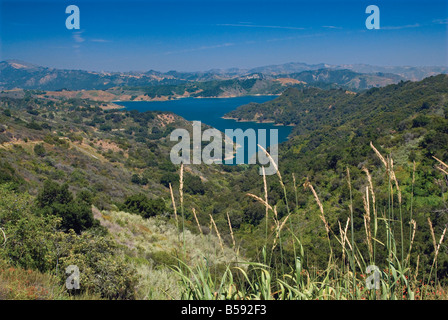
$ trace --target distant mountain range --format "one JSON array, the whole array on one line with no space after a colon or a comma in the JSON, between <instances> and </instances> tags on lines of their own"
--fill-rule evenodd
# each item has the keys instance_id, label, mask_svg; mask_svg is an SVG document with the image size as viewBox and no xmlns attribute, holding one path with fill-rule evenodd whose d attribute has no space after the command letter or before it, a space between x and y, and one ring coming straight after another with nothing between
<instances>
[{"instance_id":1,"label":"distant mountain range","mask_svg":"<svg viewBox=\"0 0 448 320\"><path fill-rule=\"evenodd\" d=\"M81 70L67 70L44 67L31 64L15 60L9 60L0 62L0 90L18 88L25 89L58 90L64 89L71 90L86 90L95 89L102 90L117 86L135 86L157 84L174 84L178 82L174 77L167 74L163 74L153 71L145 73L98 72L93 72Z\"/></svg>"},{"instance_id":2,"label":"distant mountain range","mask_svg":"<svg viewBox=\"0 0 448 320\"><path fill-rule=\"evenodd\" d=\"M435 75L443 73L448 73L448 66L376 66L365 64L350 64L334 65L322 63L318 64L309 64L297 62L291 62L283 64L265 66L248 69L233 68L227 69L214 69L204 72L199 72L191 73L189 74L202 75L207 75L236 76L241 76L258 73L268 76L276 76L296 73L300 73L306 71L313 71L325 69L336 70L350 70L357 73L377 73L394 74L399 76L406 80L419 81L429 76Z\"/></svg>"},{"instance_id":3,"label":"distant mountain range","mask_svg":"<svg viewBox=\"0 0 448 320\"><path fill-rule=\"evenodd\" d=\"M278 86L275 86L275 92L271 90L273 83L281 83L281 85L306 85L322 87L342 87L353 91L382 86L408 80L417 81L432 75L443 73L448 73L448 67L440 66L416 67L385 67L360 64L344 65L290 63L260 67L251 69L214 69L203 72L186 72L170 71L165 73L152 70L145 72L97 72L81 70L67 70L39 66L17 60L0 61L0 90L9 90L17 88L23 89L46 90L105 90L116 87L125 87L130 88L160 86L176 86L196 82L217 82L227 80L235 80L241 82L248 80L256 80L257 88L266 87L265 93L257 89L257 93L261 94L266 93L278 93ZM246 90L248 94L252 90Z\"/></svg>"},{"instance_id":4,"label":"distant mountain range","mask_svg":"<svg viewBox=\"0 0 448 320\"><path fill-rule=\"evenodd\" d=\"M250 73L257 72L268 74L297 73L305 71L310 71L322 69L327 69L340 70L344 69L359 73L378 73L395 74L407 80L415 81L419 81L429 76L435 75L443 73L448 73L448 66L415 66L417 67L409 66L374 66L366 64L345 64L341 65L319 64L314 64L310 65L305 63L295 63L293 62L284 64L261 67L249 70Z\"/></svg>"}]
</instances>

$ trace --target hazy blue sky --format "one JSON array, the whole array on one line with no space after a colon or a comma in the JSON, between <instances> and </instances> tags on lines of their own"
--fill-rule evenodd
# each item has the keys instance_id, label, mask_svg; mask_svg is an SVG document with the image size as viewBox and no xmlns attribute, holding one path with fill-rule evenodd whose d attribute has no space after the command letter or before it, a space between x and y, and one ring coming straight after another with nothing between
<instances>
[{"instance_id":1,"label":"hazy blue sky","mask_svg":"<svg viewBox=\"0 0 448 320\"><path fill-rule=\"evenodd\" d=\"M183 71L195 71L234 67L246 68L290 62L343 64L360 63L379 65L448 65L448 0L415 1L411 0L292 1L235 0L227 1L216 0L200 1L175 0L152 1L102 1L59 0L51 1L14 1L0 0L0 33L1 37L0 60L17 59L41 65L58 68L115 71L145 71L151 69L162 71L174 70ZM68 30L65 26L66 15L65 8L72 3L80 8L80 30ZM366 7L373 4L380 8L380 30L369 30L365 27Z\"/></svg>"}]
</instances>

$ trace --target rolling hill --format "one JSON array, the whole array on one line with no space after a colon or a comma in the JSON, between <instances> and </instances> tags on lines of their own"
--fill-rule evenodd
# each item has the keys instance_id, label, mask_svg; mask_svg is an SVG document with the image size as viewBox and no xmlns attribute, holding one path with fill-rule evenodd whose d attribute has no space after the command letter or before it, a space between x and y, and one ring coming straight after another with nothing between
<instances>
[{"instance_id":1,"label":"rolling hill","mask_svg":"<svg viewBox=\"0 0 448 320\"><path fill-rule=\"evenodd\" d=\"M420 80L424 77L438 73L447 72L447 68L439 67L379 67L360 65L333 66L324 64L310 65L299 63L291 63L278 66L272 66L256 68L249 70L236 69L220 70L211 70L204 72L185 72L171 71L164 73L152 70L145 72L95 72L79 70L64 70L39 66L16 60L0 61L0 90L25 89L50 91L104 90L126 88L132 96L140 93L159 94L159 96L175 98L187 95L204 97L261 94L279 94L283 88L275 79L284 78L291 78L301 81L303 85L325 88L340 87L355 91L382 86L404 80Z\"/></svg>"}]
</instances>

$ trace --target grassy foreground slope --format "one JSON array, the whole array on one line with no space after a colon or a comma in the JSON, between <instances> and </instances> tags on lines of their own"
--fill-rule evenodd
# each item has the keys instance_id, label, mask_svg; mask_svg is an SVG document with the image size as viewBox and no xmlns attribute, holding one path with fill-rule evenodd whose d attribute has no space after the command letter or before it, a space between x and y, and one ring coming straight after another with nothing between
<instances>
[{"instance_id":1,"label":"grassy foreground slope","mask_svg":"<svg viewBox=\"0 0 448 320\"><path fill-rule=\"evenodd\" d=\"M79 234L61 229L61 220L54 215L41 213L36 206L36 199L25 193L18 193L12 189L10 185L0 185L0 215L3 246L0 250L0 298L5 299L47 300L72 299L180 299L185 288L180 285L180 280L172 266L179 265L183 268L196 268L206 261L215 279L223 273L230 262L240 259L234 251L221 243L216 235L208 234L194 234L187 229L180 233L175 224L162 217L144 218L138 215L117 211L101 211L93 207L93 217L100 222L100 226L88 228ZM64 285L68 275L65 271L69 265L78 266L80 274L80 290L67 290Z\"/></svg>"}]
</instances>

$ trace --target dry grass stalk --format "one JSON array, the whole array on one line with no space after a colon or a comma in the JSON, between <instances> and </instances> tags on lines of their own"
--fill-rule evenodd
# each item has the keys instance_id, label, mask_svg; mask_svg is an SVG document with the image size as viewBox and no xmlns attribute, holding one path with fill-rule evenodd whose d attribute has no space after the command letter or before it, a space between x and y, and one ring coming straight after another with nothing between
<instances>
[{"instance_id":1,"label":"dry grass stalk","mask_svg":"<svg viewBox=\"0 0 448 320\"><path fill-rule=\"evenodd\" d=\"M183 163L181 164L180 173L180 187L179 185L180 198L181 206L183 206Z\"/></svg>"},{"instance_id":2,"label":"dry grass stalk","mask_svg":"<svg viewBox=\"0 0 448 320\"><path fill-rule=\"evenodd\" d=\"M253 194L249 193L245 194L251 197L252 197L266 206L266 208L269 208L270 210L274 210L273 209L266 201L259 197Z\"/></svg>"},{"instance_id":3,"label":"dry grass stalk","mask_svg":"<svg viewBox=\"0 0 448 320\"><path fill-rule=\"evenodd\" d=\"M235 249L236 245L235 241L232 227L228 211L227 213L227 216L230 232L232 240L233 246Z\"/></svg>"},{"instance_id":4,"label":"dry grass stalk","mask_svg":"<svg viewBox=\"0 0 448 320\"><path fill-rule=\"evenodd\" d=\"M366 167L363 167L362 169L366 174L369 184L372 197L372 201L374 213L375 213L375 204L376 200L374 191L372 179L370 173Z\"/></svg>"},{"instance_id":5,"label":"dry grass stalk","mask_svg":"<svg viewBox=\"0 0 448 320\"><path fill-rule=\"evenodd\" d=\"M345 244L347 237L346 239L346 234L348 229L350 218L349 216L346 223L346 225L345 230L343 230L339 221L338 221L341 238L342 248L343 248L342 252L343 256L342 255L342 260L345 261Z\"/></svg>"},{"instance_id":6,"label":"dry grass stalk","mask_svg":"<svg viewBox=\"0 0 448 320\"><path fill-rule=\"evenodd\" d=\"M391 178L394 182L398 193L398 196L399 204L403 203L402 202L401 190L400 190L399 186L395 173L393 169L393 160L394 159L390 158L390 174Z\"/></svg>"},{"instance_id":7,"label":"dry grass stalk","mask_svg":"<svg viewBox=\"0 0 448 320\"><path fill-rule=\"evenodd\" d=\"M349 222L350 220L350 216L347 221L345 231L342 231L342 229L340 229L342 237L344 249L345 248L345 244L346 242L350 250L354 252L351 244L348 240L347 234ZM353 255L358 266L362 271L362 268L360 262L357 257L356 254L353 254Z\"/></svg>"},{"instance_id":8,"label":"dry grass stalk","mask_svg":"<svg viewBox=\"0 0 448 320\"><path fill-rule=\"evenodd\" d=\"M209 214L209 215L211 219L212 224L215 230L219 240L222 251L224 251L224 248L221 236L217 227L213 218L211 214Z\"/></svg>"},{"instance_id":9,"label":"dry grass stalk","mask_svg":"<svg viewBox=\"0 0 448 320\"><path fill-rule=\"evenodd\" d=\"M282 229L283 229L285 225L287 220L289 219L290 215L290 214L285 218L281 224L280 223L278 219L278 216L276 207L274 207L274 214L276 218L277 226L276 232L276 236L274 239L273 246L273 250L276 246L276 240L280 238L280 234Z\"/></svg>"},{"instance_id":10,"label":"dry grass stalk","mask_svg":"<svg viewBox=\"0 0 448 320\"><path fill-rule=\"evenodd\" d=\"M435 252L433 261L430 274L428 278L428 282L429 282L431 275L432 269L434 266L435 264L437 271L437 259L440 247L443 241L447 228L446 226L440 238L438 245L436 245L434 233L434 231L432 227L432 224L429 218L428 217L428 221L430 225L431 233L434 242Z\"/></svg>"},{"instance_id":11,"label":"dry grass stalk","mask_svg":"<svg viewBox=\"0 0 448 320\"><path fill-rule=\"evenodd\" d=\"M296 194L297 192L296 178L294 173L292 173L293 181L293 185L295 192Z\"/></svg>"},{"instance_id":12,"label":"dry grass stalk","mask_svg":"<svg viewBox=\"0 0 448 320\"><path fill-rule=\"evenodd\" d=\"M279 223L277 210L275 205L273 209L274 215L275 220L274 218L274 220L277 226L278 229L280 225Z\"/></svg>"},{"instance_id":13,"label":"dry grass stalk","mask_svg":"<svg viewBox=\"0 0 448 320\"><path fill-rule=\"evenodd\" d=\"M388 168L388 164L384 158L381 154L374 146L372 142L370 142L370 145L371 147L374 151L380 160L386 168Z\"/></svg>"},{"instance_id":14,"label":"dry grass stalk","mask_svg":"<svg viewBox=\"0 0 448 320\"><path fill-rule=\"evenodd\" d=\"M279 235L281 231L284 227L286 222L289 218L291 214L288 214L281 224L280 223L279 219L278 221L278 216L276 207L274 207L274 212L277 219L278 235Z\"/></svg>"},{"instance_id":15,"label":"dry grass stalk","mask_svg":"<svg viewBox=\"0 0 448 320\"><path fill-rule=\"evenodd\" d=\"M399 203L401 204L402 202L402 198L401 191L399 187L398 181L397 181L395 173L393 169L393 160L390 158L387 159L390 161L386 161L384 157L381 154L374 146L372 142L370 142L370 145L373 150L385 167L392 181L394 181L398 194Z\"/></svg>"},{"instance_id":16,"label":"dry grass stalk","mask_svg":"<svg viewBox=\"0 0 448 320\"><path fill-rule=\"evenodd\" d=\"M333 250L331 245L330 236L330 232L334 232L330 229L330 227L325 217L322 203L320 201L318 196L316 192L311 184L308 179L307 179L305 183L303 185L305 189L308 188L312 191L314 197L319 207L321 213L320 217L324 224L330 249L330 260L333 254Z\"/></svg>"},{"instance_id":17,"label":"dry grass stalk","mask_svg":"<svg viewBox=\"0 0 448 320\"><path fill-rule=\"evenodd\" d=\"M365 194L363 194L363 201L365 213L365 220L367 220L370 224L370 201L369 192L369 188L370 187L366 186Z\"/></svg>"},{"instance_id":18,"label":"dry grass stalk","mask_svg":"<svg viewBox=\"0 0 448 320\"><path fill-rule=\"evenodd\" d=\"M367 185L366 188L366 192L365 196L363 193L363 197L364 207L366 212L364 215L364 222L369 252L371 257L373 257L373 250L372 239L370 223L371 223L370 212L369 191Z\"/></svg>"},{"instance_id":19,"label":"dry grass stalk","mask_svg":"<svg viewBox=\"0 0 448 320\"><path fill-rule=\"evenodd\" d=\"M275 226L276 236L274 238L272 250L274 250L276 246L276 242L278 237L279 239L280 228L280 224L278 219L278 215L277 211L276 206L274 206L273 211L274 214L273 217L275 224ZM274 227L274 226L272 227L273 229Z\"/></svg>"},{"instance_id":20,"label":"dry grass stalk","mask_svg":"<svg viewBox=\"0 0 448 320\"><path fill-rule=\"evenodd\" d=\"M263 182L265 198L265 201L268 202L268 197L267 184L265 170L264 165L262 168L263 178Z\"/></svg>"},{"instance_id":21,"label":"dry grass stalk","mask_svg":"<svg viewBox=\"0 0 448 320\"><path fill-rule=\"evenodd\" d=\"M184 254L185 252L185 218L184 214L183 197L183 163L181 164L180 173L179 186L180 200L182 219L182 236L183 240Z\"/></svg>"},{"instance_id":22,"label":"dry grass stalk","mask_svg":"<svg viewBox=\"0 0 448 320\"><path fill-rule=\"evenodd\" d=\"M414 240L416 231L416 222L413 218L410 222L410 223L412 226L413 231L412 232L411 242L410 245L409 252L406 259L406 263L408 263L410 258L410 255L411 253Z\"/></svg>"},{"instance_id":23,"label":"dry grass stalk","mask_svg":"<svg viewBox=\"0 0 448 320\"><path fill-rule=\"evenodd\" d=\"M437 255L438 257L439 250L444 238L447 228L445 226L445 228L440 239L436 249L434 260L435 262L437 259Z\"/></svg>"},{"instance_id":24,"label":"dry grass stalk","mask_svg":"<svg viewBox=\"0 0 448 320\"><path fill-rule=\"evenodd\" d=\"M316 192L311 184L308 179L307 179L305 183L303 185L305 189L308 188L312 191L314 197L317 204L318 204L320 212L321 212L321 218L324 223L327 233L328 234L330 233L330 229L328 224L325 218L324 213L323 206L319 199L319 198Z\"/></svg>"},{"instance_id":25,"label":"dry grass stalk","mask_svg":"<svg viewBox=\"0 0 448 320\"><path fill-rule=\"evenodd\" d=\"M373 185L372 178L370 174L370 173L366 167L363 167L362 169L366 174L370 188L370 192L372 196L372 203L374 219L375 224L377 221L377 216L376 203L376 199L374 190ZM376 224L375 226L375 231L376 229Z\"/></svg>"},{"instance_id":26,"label":"dry grass stalk","mask_svg":"<svg viewBox=\"0 0 448 320\"><path fill-rule=\"evenodd\" d=\"M389 177L389 181L391 197L393 203L394 198L394 194L393 185L390 181L394 181L393 178L392 173L390 169L387 169L387 174ZM390 168L391 164L391 159L388 157L387 156L388 168Z\"/></svg>"},{"instance_id":27,"label":"dry grass stalk","mask_svg":"<svg viewBox=\"0 0 448 320\"><path fill-rule=\"evenodd\" d=\"M265 202L268 203L268 196L267 183L266 179L265 170L264 166L262 167L263 177L264 190L265 198ZM266 215L265 213L266 225L268 222L268 207L266 206L265 205L266 209Z\"/></svg>"},{"instance_id":28,"label":"dry grass stalk","mask_svg":"<svg viewBox=\"0 0 448 320\"><path fill-rule=\"evenodd\" d=\"M433 242L433 246L435 251L437 250L437 247L435 235L432 223L429 217L427 218L430 229L431 234Z\"/></svg>"},{"instance_id":29,"label":"dry grass stalk","mask_svg":"<svg viewBox=\"0 0 448 320\"><path fill-rule=\"evenodd\" d=\"M197 217L195 208L192 208L193 214L199 230L200 234L203 235L202 229L200 225Z\"/></svg>"},{"instance_id":30,"label":"dry grass stalk","mask_svg":"<svg viewBox=\"0 0 448 320\"><path fill-rule=\"evenodd\" d=\"M7 240L7 238L5 233L3 229L4 228L0 228L0 230L2 233L4 238L4 242L3 244L5 247Z\"/></svg>"},{"instance_id":31,"label":"dry grass stalk","mask_svg":"<svg viewBox=\"0 0 448 320\"><path fill-rule=\"evenodd\" d=\"M345 236L346 235L348 230L350 219L350 217L348 217L344 231ZM347 237L345 237L344 241L348 240L347 239Z\"/></svg>"},{"instance_id":32,"label":"dry grass stalk","mask_svg":"<svg viewBox=\"0 0 448 320\"><path fill-rule=\"evenodd\" d=\"M418 281L417 280L419 265L419 259L420 255L418 255L416 265L416 271L414 277L414 282Z\"/></svg>"},{"instance_id":33,"label":"dry grass stalk","mask_svg":"<svg viewBox=\"0 0 448 320\"><path fill-rule=\"evenodd\" d=\"M388 161L386 161L384 157L381 154L374 146L372 142L370 142L370 146L381 161L385 167L391 179L394 183L398 193L398 198L400 205L402 202L402 197L401 192L395 173L393 169L393 159L388 157ZM392 196L393 198L393 191L391 188Z\"/></svg>"},{"instance_id":34,"label":"dry grass stalk","mask_svg":"<svg viewBox=\"0 0 448 320\"><path fill-rule=\"evenodd\" d=\"M276 171L276 173L279 178L281 186L284 188L284 186L282 178L279 169L278 171L278 166L277 164L271 156L261 145L257 144L260 149L267 155L270 160Z\"/></svg>"},{"instance_id":35,"label":"dry grass stalk","mask_svg":"<svg viewBox=\"0 0 448 320\"><path fill-rule=\"evenodd\" d=\"M436 160L446 168L448 169L448 165L439 159L434 156L432 157Z\"/></svg>"},{"instance_id":36,"label":"dry grass stalk","mask_svg":"<svg viewBox=\"0 0 448 320\"><path fill-rule=\"evenodd\" d=\"M290 213L283 221L279 228L279 232L282 230L287 220L289 219L290 215Z\"/></svg>"},{"instance_id":37,"label":"dry grass stalk","mask_svg":"<svg viewBox=\"0 0 448 320\"><path fill-rule=\"evenodd\" d=\"M340 243L341 241L342 249L342 260L344 264L345 262L345 237L343 235L343 231L339 220L338 219L338 224L340 232L341 239Z\"/></svg>"},{"instance_id":38,"label":"dry grass stalk","mask_svg":"<svg viewBox=\"0 0 448 320\"><path fill-rule=\"evenodd\" d=\"M348 167L347 166L346 170L347 174L347 180L350 191L352 188L351 182L350 171Z\"/></svg>"},{"instance_id":39,"label":"dry grass stalk","mask_svg":"<svg viewBox=\"0 0 448 320\"><path fill-rule=\"evenodd\" d=\"M414 186L415 181L415 177L416 167L415 159L413 162L413 172L412 183Z\"/></svg>"},{"instance_id":40,"label":"dry grass stalk","mask_svg":"<svg viewBox=\"0 0 448 320\"><path fill-rule=\"evenodd\" d=\"M448 175L448 172L446 171L442 168L438 166L436 166L437 169L441 171L445 174Z\"/></svg>"},{"instance_id":41,"label":"dry grass stalk","mask_svg":"<svg viewBox=\"0 0 448 320\"><path fill-rule=\"evenodd\" d=\"M316 202L317 202L318 205L321 213L320 217L321 219L324 223L327 234L328 236L330 232L330 229L329 225L326 220L324 214L323 206L319 199L318 195L309 181L308 180L304 183L304 187L306 188L308 187L312 192Z\"/></svg>"},{"instance_id":42,"label":"dry grass stalk","mask_svg":"<svg viewBox=\"0 0 448 320\"><path fill-rule=\"evenodd\" d=\"M176 222L178 225L178 220L176 204L175 203L174 196L172 188L171 183L169 183L169 186L171 198L173 206L174 213Z\"/></svg>"}]
</instances>

